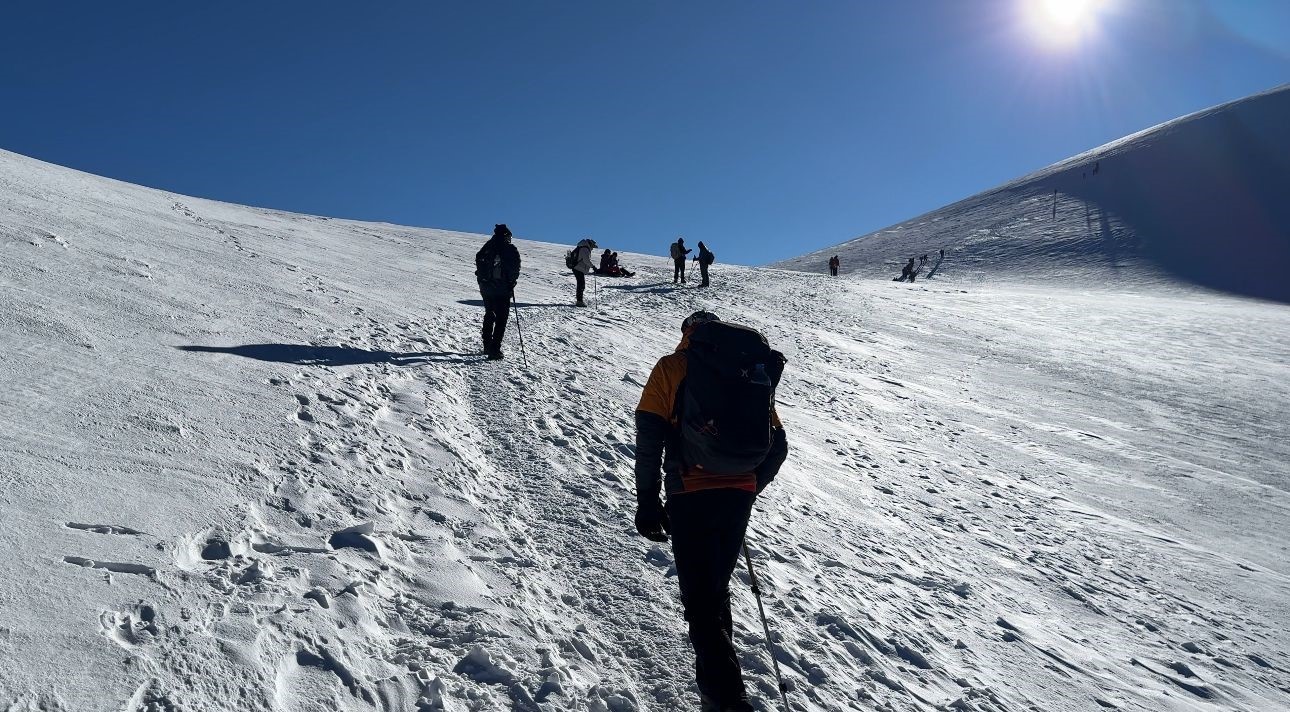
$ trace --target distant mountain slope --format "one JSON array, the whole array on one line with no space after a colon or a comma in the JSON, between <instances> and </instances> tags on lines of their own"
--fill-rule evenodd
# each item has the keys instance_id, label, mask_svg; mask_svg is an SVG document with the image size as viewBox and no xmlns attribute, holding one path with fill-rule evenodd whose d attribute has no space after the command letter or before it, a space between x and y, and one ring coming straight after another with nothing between
<instances>
[{"instance_id":1,"label":"distant mountain slope","mask_svg":"<svg viewBox=\"0 0 1290 712\"><path fill-rule=\"evenodd\" d=\"M903 223L833 247L775 264L780 268L823 272L830 255L841 255L843 272L873 277L894 277L907 257L946 249L947 259L937 276L991 280L1108 282L1163 277L1249 296L1290 302L1290 281L1283 272L1290 259L1290 85L1155 126L1066 160L1018 180Z\"/></svg>"}]
</instances>

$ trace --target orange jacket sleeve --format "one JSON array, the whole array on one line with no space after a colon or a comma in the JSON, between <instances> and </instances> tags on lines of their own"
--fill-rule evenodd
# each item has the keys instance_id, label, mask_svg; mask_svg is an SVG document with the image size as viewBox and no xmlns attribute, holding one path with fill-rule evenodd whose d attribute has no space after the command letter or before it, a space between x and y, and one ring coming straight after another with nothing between
<instances>
[{"instance_id":1,"label":"orange jacket sleeve","mask_svg":"<svg viewBox=\"0 0 1290 712\"><path fill-rule=\"evenodd\" d=\"M673 417L676 393L681 381L684 377L685 366L684 353L674 353L663 357L656 363L643 390L637 411L656 414L670 423Z\"/></svg>"}]
</instances>

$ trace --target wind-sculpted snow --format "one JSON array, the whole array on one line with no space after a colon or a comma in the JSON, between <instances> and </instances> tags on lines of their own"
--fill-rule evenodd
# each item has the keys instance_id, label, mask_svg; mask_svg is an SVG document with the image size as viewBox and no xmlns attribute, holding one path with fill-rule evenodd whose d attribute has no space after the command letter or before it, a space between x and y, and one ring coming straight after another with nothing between
<instances>
[{"instance_id":1,"label":"wind-sculpted snow","mask_svg":"<svg viewBox=\"0 0 1290 712\"><path fill-rule=\"evenodd\" d=\"M592 308L574 309L561 246L519 242L525 265L503 363L479 356L479 305L471 259L483 236L321 218L233 206L131 186L0 153L0 360L7 388L0 402L0 571L0 709L117 712L272 710L694 710L697 705L670 549L638 538L632 527L633 407L654 360L675 347L681 318L700 307L761 329L790 360L778 398L793 452L779 479L757 503L749 540L793 710L1276 710L1290 707L1290 565L1286 562L1290 312L1287 307L1127 282L1115 293L1062 286L985 286L958 278L904 285L716 265L710 290L673 287L667 258L622 255L638 278L592 284ZM737 644L758 709L772 710L777 693L746 572L733 581Z\"/></svg>"},{"instance_id":2,"label":"wind-sculpted snow","mask_svg":"<svg viewBox=\"0 0 1290 712\"><path fill-rule=\"evenodd\" d=\"M849 242L776 264L780 267L823 273L830 255L840 254L843 273L892 278L910 256L948 254L939 276L994 282L1046 283L1117 288L1121 283L1169 280L1284 302L1290 301L1290 281L1283 273L1290 257L1290 113L1290 85L1195 114L1138 133L1061 162L1009 184Z\"/></svg>"}]
</instances>

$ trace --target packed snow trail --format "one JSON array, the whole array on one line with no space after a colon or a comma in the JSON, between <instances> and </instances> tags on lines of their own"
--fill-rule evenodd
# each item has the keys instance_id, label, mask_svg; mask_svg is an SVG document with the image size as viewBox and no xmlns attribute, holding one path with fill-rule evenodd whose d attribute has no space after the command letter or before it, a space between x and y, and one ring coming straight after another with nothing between
<instances>
[{"instance_id":1,"label":"packed snow trail","mask_svg":"<svg viewBox=\"0 0 1290 712\"><path fill-rule=\"evenodd\" d=\"M116 183L0 152L3 366L11 390L0 404L1 528L0 707L16 710L692 710L696 698L669 550L639 538L632 527L632 411L652 364L676 346L681 318L700 307L759 328L790 358L779 398L792 452L782 474L756 505L749 538L794 710L1275 710L1290 706L1289 568L1286 553L1290 309L1149 284L984 286L956 282L953 271L913 286L714 265L712 288L673 287L667 258L623 255L637 278L602 282L593 308L575 309L560 246L519 242L526 263L518 291L529 369L520 364L513 321L503 363L483 361L471 258L484 236L342 221L227 205ZM777 693L745 573L734 581L736 643L759 709L773 709Z\"/></svg>"}]
</instances>

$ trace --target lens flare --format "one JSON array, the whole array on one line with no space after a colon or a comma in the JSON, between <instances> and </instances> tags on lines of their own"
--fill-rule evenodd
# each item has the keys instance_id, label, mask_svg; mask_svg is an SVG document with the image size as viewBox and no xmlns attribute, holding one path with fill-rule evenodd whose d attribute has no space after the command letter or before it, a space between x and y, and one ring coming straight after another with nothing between
<instances>
[{"instance_id":1,"label":"lens flare","mask_svg":"<svg viewBox=\"0 0 1290 712\"><path fill-rule=\"evenodd\" d=\"M1067 46L1079 43L1097 30L1099 17L1108 5L1108 0L1019 0L1021 11L1030 30L1036 37L1050 45Z\"/></svg>"}]
</instances>

